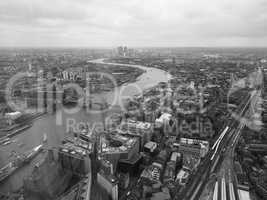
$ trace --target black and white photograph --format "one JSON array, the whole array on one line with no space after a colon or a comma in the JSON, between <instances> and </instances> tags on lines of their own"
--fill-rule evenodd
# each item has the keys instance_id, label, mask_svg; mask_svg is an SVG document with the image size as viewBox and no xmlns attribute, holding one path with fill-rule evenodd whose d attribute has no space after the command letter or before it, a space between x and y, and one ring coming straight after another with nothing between
<instances>
[{"instance_id":1,"label":"black and white photograph","mask_svg":"<svg viewBox=\"0 0 267 200\"><path fill-rule=\"evenodd\" d=\"M267 200L267 9L267 0L0 0L0 200Z\"/></svg>"}]
</instances>

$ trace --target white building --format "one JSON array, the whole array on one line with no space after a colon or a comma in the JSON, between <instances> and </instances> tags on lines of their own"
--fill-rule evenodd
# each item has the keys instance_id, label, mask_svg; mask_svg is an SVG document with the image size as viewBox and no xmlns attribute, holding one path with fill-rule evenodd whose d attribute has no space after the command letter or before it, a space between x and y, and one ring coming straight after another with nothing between
<instances>
[{"instance_id":1,"label":"white building","mask_svg":"<svg viewBox=\"0 0 267 200\"><path fill-rule=\"evenodd\" d=\"M14 123L14 120L18 119L21 115L22 117L22 113L18 111L15 112L7 113L6 112L5 117L6 119L8 124L10 125Z\"/></svg>"},{"instance_id":2,"label":"white building","mask_svg":"<svg viewBox=\"0 0 267 200\"><path fill-rule=\"evenodd\" d=\"M208 141L193 139L185 138L181 138L180 141L179 151L184 154L192 154L198 157L203 158L208 153L209 149L209 143Z\"/></svg>"}]
</instances>

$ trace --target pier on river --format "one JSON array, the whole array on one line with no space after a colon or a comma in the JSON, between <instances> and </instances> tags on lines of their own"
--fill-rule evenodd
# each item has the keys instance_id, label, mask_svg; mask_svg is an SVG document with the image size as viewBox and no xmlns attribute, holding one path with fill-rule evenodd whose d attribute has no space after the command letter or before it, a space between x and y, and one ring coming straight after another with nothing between
<instances>
[{"instance_id":1,"label":"pier on river","mask_svg":"<svg viewBox=\"0 0 267 200\"><path fill-rule=\"evenodd\" d=\"M68 127L69 120L73 120L76 123L85 123L90 124L102 122L102 117L100 113L90 112L86 112L86 110L81 108L78 111L71 114L64 111L64 109L57 110L57 113L53 114L47 114L35 121L31 127L15 137L16 142L9 144L10 145L0 147L0 168L2 167L10 161L10 155L12 151L22 153L40 144L44 134L47 134L47 148L57 148L66 135ZM118 87L111 91L94 94L94 99L105 99L109 105L113 105L112 108L107 111L106 115L121 111L118 98L114 100L114 96L131 97L138 94L142 91L156 85L161 82L167 82L171 77L171 75L164 71L159 69L132 64L106 63L103 62L104 59L96 59L89 62L108 65L115 65L135 67L139 68L145 71L134 83L126 83ZM23 178L31 174L35 163L38 161L39 157L35 158L31 164L18 170L15 174L11 176L4 182L0 184L0 190L2 193L6 193L17 190L23 185ZM60 124L57 120L60 115ZM25 144L22 146L18 144Z\"/></svg>"}]
</instances>

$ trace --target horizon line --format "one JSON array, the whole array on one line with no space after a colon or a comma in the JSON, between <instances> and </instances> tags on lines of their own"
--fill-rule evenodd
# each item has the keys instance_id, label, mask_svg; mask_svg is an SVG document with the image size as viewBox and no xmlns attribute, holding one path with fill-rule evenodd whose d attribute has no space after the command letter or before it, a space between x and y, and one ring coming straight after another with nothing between
<instances>
[{"instance_id":1,"label":"horizon line","mask_svg":"<svg viewBox=\"0 0 267 200\"><path fill-rule=\"evenodd\" d=\"M121 46L125 46L129 48L170 48L172 49L177 48L244 48L254 48L263 49L267 48L267 46L136 46L126 45L108 46L43 46L39 45L41 46L0 46L0 49L10 49L14 48L21 49L45 49L43 48L52 49L79 49L77 48L84 49L113 49Z\"/></svg>"}]
</instances>

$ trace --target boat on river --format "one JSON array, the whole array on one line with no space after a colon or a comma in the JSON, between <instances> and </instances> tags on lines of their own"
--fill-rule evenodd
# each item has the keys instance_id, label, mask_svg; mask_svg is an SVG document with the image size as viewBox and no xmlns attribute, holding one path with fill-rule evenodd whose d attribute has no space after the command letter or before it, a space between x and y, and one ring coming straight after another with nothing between
<instances>
[{"instance_id":1,"label":"boat on river","mask_svg":"<svg viewBox=\"0 0 267 200\"><path fill-rule=\"evenodd\" d=\"M16 155L16 156L15 160L12 161L0 169L0 182L4 181L7 178L11 175L18 169L22 167L26 164L30 162L42 149L43 145L39 145L34 148L27 153L20 155Z\"/></svg>"},{"instance_id":2,"label":"boat on river","mask_svg":"<svg viewBox=\"0 0 267 200\"><path fill-rule=\"evenodd\" d=\"M42 141L43 143L47 143L47 140L48 138L46 133L44 133Z\"/></svg>"}]
</instances>

